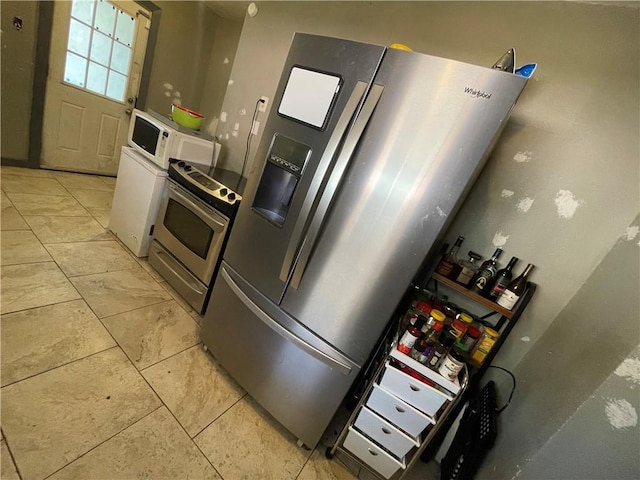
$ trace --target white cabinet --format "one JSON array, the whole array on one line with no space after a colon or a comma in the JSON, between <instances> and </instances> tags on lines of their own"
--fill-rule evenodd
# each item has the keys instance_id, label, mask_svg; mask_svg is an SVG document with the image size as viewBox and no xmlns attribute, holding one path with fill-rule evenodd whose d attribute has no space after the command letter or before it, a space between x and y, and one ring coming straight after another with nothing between
<instances>
[{"instance_id":1,"label":"white cabinet","mask_svg":"<svg viewBox=\"0 0 640 480\"><path fill-rule=\"evenodd\" d=\"M363 466L385 479L401 478L414 463L445 420L464 390L468 376L465 368L463 385L449 380L397 350L394 342L386 355L334 446L327 450L327 456L331 457L338 449L346 452L360 461Z\"/></svg>"}]
</instances>

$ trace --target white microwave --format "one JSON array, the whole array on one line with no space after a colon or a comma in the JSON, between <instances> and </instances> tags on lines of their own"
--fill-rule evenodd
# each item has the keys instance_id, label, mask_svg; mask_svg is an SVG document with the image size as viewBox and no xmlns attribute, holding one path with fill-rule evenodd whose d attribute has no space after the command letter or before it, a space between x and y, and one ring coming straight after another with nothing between
<instances>
[{"instance_id":1,"label":"white microwave","mask_svg":"<svg viewBox=\"0 0 640 480\"><path fill-rule=\"evenodd\" d=\"M220 149L220 144L216 143L213 138L199 132L181 127L169 119L153 111L145 112L134 108L132 113L127 140L128 145L145 157L165 170L168 168L170 157L207 166L215 166Z\"/></svg>"}]
</instances>

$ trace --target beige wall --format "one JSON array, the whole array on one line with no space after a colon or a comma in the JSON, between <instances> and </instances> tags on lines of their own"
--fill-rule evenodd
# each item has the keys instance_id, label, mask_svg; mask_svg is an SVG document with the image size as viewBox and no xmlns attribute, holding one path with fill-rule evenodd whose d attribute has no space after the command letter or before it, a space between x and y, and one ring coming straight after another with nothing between
<instances>
[{"instance_id":1,"label":"beige wall","mask_svg":"<svg viewBox=\"0 0 640 480\"><path fill-rule=\"evenodd\" d=\"M2 52L1 67L1 154L3 158L27 162L29 145L29 126L31 114L32 87L33 83L38 14L38 2L3 1L1 7ZM22 17L24 27L19 31L14 28L13 23L14 16Z\"/></svg>"},{"instance_id":2,"label":"beige wall","mask_svg":"<svg viewBox=\"0 0 640 480\"><path fill-rule=\"evenodd\" d=\"M151 74L146 107L164 114L170 114L173 100L179 98L183 105L194 110L199 110L209 62L211 57L219 17L201 2L187 1L157 1L153 2L162 10L160 25Z\"/></svg>"},{"instance_id":3,"label":"beige wall","mask_svg":"<svg viewBox=\"0 0 640 480\"><path fill-rule=\"evenodd\" d=\"M206 119L204 128L212 135L216 134L220 113L234 62L243 23L242 21L235 21L230 19L220 18L217 24L214 42L206 74L199 111L204 114Z\"/></svg>"}]
</instances>

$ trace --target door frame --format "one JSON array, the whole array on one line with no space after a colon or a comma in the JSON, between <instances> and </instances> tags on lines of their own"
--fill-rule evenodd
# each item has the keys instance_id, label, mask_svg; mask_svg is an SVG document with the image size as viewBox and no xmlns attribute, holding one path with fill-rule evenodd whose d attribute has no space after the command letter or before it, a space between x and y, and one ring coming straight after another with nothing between
<instances>
[{"instance_id":1,"label":"door frame","mask_svg":"<svg viewBox=\"0 0 640 480\"><path fill-rule=\"evenodd\" d=\"M9 166L21 166L29 168L39 168L42 149L42 140L46 84L49 67L49 58L54 6L56 2L38 2L38 20L35 59L35 64L29 127L29 144L27 161L2 158L2 164ZM148 93L153 60L161 18L161 8L151 1L141 0L135 0L137 4L151 12L151 22L136 105L136 108L145 110Z\"/></svg>"}]
</instances>

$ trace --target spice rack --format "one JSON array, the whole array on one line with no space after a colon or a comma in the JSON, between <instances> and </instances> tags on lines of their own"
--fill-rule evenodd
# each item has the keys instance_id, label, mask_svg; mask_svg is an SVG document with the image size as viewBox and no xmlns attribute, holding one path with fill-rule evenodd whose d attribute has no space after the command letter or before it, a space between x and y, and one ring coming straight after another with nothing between
<instances>
[{"instance_id":1,"label":"spice rack","mask_svg":"<svg viewBox=\"0 0 640 480\"><path fill-rule=\"evenodd\" d=\"M508 336L517 321L527 306L535 292L537 287L535 283L529 282L525 291L516 305L513 310L508 310L494 302L439 274L434 272L431 277L432 280L458 293L491 311L490 315L485 315L482 319L495 314L500 314L500 317L492 327L500 333L500 336L481 367L472 373L473 376L480 372L484 372L493 359Z\"/></svg>"},{"instance_id":2,"label":"spice rack","mask_svg":"<svg viewBox=\"0 0 640 480\"><path fill-rule=\"evenodd\" d=\"M534 282L527 282L527 288L512 310L508 310L494 302L435 272L429 277L437 284L454 291L470 300L475 304L489 310L489 314L479 317L483 320L495 315L501 315L495 323L491 323L491 327L500 333L498 339L479 368L470 368L467 388L463 395L462 401L457 403L448 419L438 433L432 440L430 445L423 452L421 458L426 462L435 454L448 430L465 402L467 395L472 394L478 389L481 378L492 362L535 293L537 286Z\"/></svg>"},{"instance_id":3,"label":"spice rack","mask_svg":"<svg viewBox=\"0 0 640 480\"><path fill-rule=\"evenodd\" d=\"M421 454L447 422L467 387L469 376L466 366L456 381L451 381L397 349L397 335L386 352L349 419L339 435L333 447L327 447L326 456L331 459L338 450L352 458L376 476L385 479L402 479L419 458Z\"/></svg>"}]
</instances>

